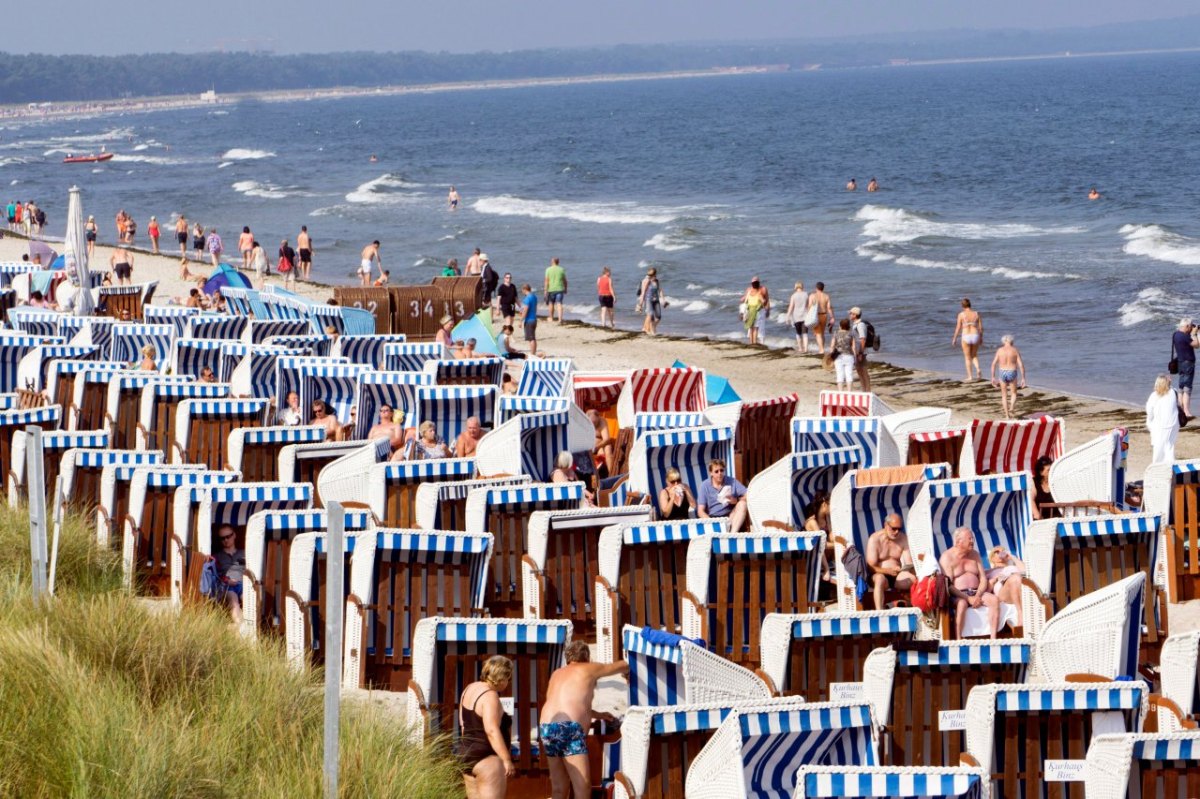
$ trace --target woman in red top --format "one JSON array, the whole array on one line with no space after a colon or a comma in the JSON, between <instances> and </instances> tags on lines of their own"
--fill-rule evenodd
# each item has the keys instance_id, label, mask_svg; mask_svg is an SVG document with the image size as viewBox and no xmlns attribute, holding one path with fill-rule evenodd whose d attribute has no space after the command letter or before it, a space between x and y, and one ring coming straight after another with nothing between
<instances>
[{"instance_id":1,"label":"woman in red top","mask_svg":"<svg viewBox=\"0 0 1200 799\"><path fill-rule=\"evenodd\" d=\"M152 250L154 254L159 254L159 242L160 230L159 225L155 216L151 216L147 231L152 243Z\"/></svg>"},{"instance_id":2,"label":"woman in red top","mask_svg":"<svg viewBox=\"0 0 1200 799\"><path fill-rule=\"evenodd\" d=\"M615 324L614 318L615 296L612 285L611 268L605 265L597 281L597 287L600 310L600 323L602 327L614 328Z\"/></svg>"}]
</instances>

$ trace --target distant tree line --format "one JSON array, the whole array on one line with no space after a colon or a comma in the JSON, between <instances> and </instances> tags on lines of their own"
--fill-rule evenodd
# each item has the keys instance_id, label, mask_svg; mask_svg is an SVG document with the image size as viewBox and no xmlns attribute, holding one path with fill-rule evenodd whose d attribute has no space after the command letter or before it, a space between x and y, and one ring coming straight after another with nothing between
<instances>
[{"instance_id":1,"label":"distant tree line","mask_svg":"<svg viewBox=\"0 0 1200 799\"><path fill-rule=\"evenodd\" d=\"M817 62L827 67L879 65L895 59L917 60L1028 55L1064 52L1200 47L1200 16L1181 19L1047 31L959 31L817 40L729 44L633 45L587 49L547 49L463 55L443 52L339 53L308 55L277 55L266 53L217 53L98 56L0 53L0 103L110 100L130 96L187 95L215 88L218 93L353 86L359 87L465 81L577 76L605 73L658 72L786 63L796 68Z\"/></svg>"}]
</instances>

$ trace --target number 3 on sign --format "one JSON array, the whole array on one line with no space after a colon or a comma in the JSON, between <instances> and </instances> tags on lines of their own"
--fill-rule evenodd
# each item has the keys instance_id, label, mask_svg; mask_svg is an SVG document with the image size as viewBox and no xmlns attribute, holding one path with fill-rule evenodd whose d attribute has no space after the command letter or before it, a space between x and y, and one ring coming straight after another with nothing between
<instances>
[{"instance_id":1,"label":"number 3 on sign","mask_svg":"<svg viewBox=\"0 0 1200 799\"><path fill-rule=\"evenodd\" d=\"M412 300L410 303L410 317L415 319L420 317L420 304L419 300Z\"/></svg>"}]
</instances>

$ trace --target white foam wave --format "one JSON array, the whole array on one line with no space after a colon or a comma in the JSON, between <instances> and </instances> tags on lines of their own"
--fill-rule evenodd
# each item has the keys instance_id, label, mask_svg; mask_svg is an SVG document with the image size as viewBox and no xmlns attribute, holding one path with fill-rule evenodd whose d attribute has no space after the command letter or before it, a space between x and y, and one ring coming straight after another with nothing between
<instances>
[{"instance_id":1,"label":"white foam wave","mask_svg":"<svg viewBox=\"0 0 1200 799\"><path fill-rule=\"evenodd\" d=\"M439 241L444 241L455 240L456 236L453 234L448 234L439 238Z\"/></svg>"},{"instance_id":2,"label":"white foam wave","mask_svg":"<svg viewBox=\"0 0 1200 799\"><path fill-rule=\"evenodd\" d=\"M232 188L243 195L268 199L284 199L290 197L297 197L312 196L295 186L282 186L250 180L232 183Z\"/></svg>"},{"instance_id":3,"label":"white foam wave","mask_svg":"<svg viewBox=\"0 0 1200 799\"><path fill-rule=\"evenodd\" d=\"M873 238L877 243L900 244L927 237L941 237L976 241L981 240L1031 237L1047 235L1081 233L1085 228L1075 226L1041 227L1026 224L1004 223L942 222L899 208L871 205L864 205L855 216L855 220L865 222L861 236Z\"/></svg>"},{"instance_id":4,"label":"white foam wave","mask_svg":"<svg viewBox=\"0 0 1200 799\"><path fill-rule=\"evenodd\" d=\"M3 158L0 158L0 167L12 165L22 165L27 163L26 159L19 157L7 157Z\"/></svg>"},{"instance_id":5,"label":"white foam wave","mask_svg":"<svg viewBox=\"0 0 1200 799\"><path fill-rule=\"evenodd\" d=\"M674 252L691 249L691 245L683 242L671 234L667 233L659 233L644 242L643 246L652 247L658 250L666 252Z\"/></svg>"},{"instance_id":6,"label":"white foam wave","mask_svg":"<svg viewBox=\"0 0 1200 799\"><path fill-rule=\"evenodd\" d=\"M1181 235L1155 223L1142 225L1128 224L1121 227L1119 231L1127 240L1122 250L1128 254L1142 256L1161 261L1183 265L1200 265L1200 240Z\"/></svg>"},{"instance_id":7,"label":"white foam wave","mask_svg":"<svg viewBox=\"0 0 1200 799\"><path fill-rule=\"evenodd\" d=\"M439 261L432 257L428 256L424 256L414 261L413 266L416 267L425 267L437 265Z\"/></svg>"},{"instance_id":8,"label":"white foam wave","mask_svg":"<svg viewBox=\"0 0 1200 799\"><path fill-rule=\"evenodd\" d=\"M642 269L647 269L652 265L652 261L645 259L643 259L638 262L637 266Z\"/></svg>"},{"instance_id":9,"label":"white foam wave","mask_svg":"<svg viewBox=\"0 0 1200 799\"><path fill-rule=\"evenodd\" d=\"M881 262L893 260L897 257L891 254L880 251L869 245L860 245L855 248L855 253L861 257L865 257L877 262Z\"/></svg>"},{"instance_id":10,"label":"white foam wave","mask_svg":"<svg viewBox=\"0 0 1200 799\"><path fill-rule=\"evenodd\" d=\"M219 157L224 161L256 160L275 157L276 153L269 151L244 148L234 148L228 150Z\"/></svg>"},{"instance_id":11,"label":"white foam wave","mask_svg":"<svg viewBox=\"0 0 1200 799\"><path fill-rule=\"evenodd\" d=\"M471 207L479 213L503 216L524 216L539 219L560 219L601 224L667 224L685 213L686 209L640 205L634 202L599 203L531 200L507 195L476 199Z\"/></svg>"},{"instance_id":12,"label":"white foam wave","mask_svg":"<svg viewBox=\"0 0 1200 799\"><path fill-rule=\"evenodd\" d=\"M15 185L19 184L20 181L18 179L14 179L12 180L11 180L9 185Z\"/></svg>"},{"instance_id":13,"label":"white foam wave","mask_svg":"<svg viewBox=\"0 0 1200 799\"><path fill-rule=\"evenodd\" d=\"M1141 290L1134 299L1122 305L1119 310L1119 320L1122 327L1132 327L1147 321L1170 322L1176 321L1186 313L1191 303L1184 297L1172 294L1158 287L1150 287Z\"/></svg>"},{"instance_id":14,"label":"white foam wave","mask_svg":"<svg viewBox=\"0 0 1200 799\"><path fill-rule=\"evenodd\" d=\"M150 147L148 144L143 143L135 146L131 149L135 152L138 152L146 150Z\"/></svg>"},{"instance_id":15,"label":"white foam wave","mask_svg":"<svg viewBox=\"0 0 1200 799\"><path fill-rule=\"evenodd\" d=\"M595 313L599 307L598 305L579 304L564 304L565 311L571 314L579 316L586 316Z\"/></svg>"},{"instance_id":16,"label":"white foam wave","mask_svg":"<svg viewBox=\"0 0 1200 799\"><path fill-rule=\"evenodd\" d=\"M693 300L684 305L681 309L684 313L702 313L712 309L712 304L703 300Z\"/></svg>"},{"instance_id":17,"label":"white foam wave","mask_svg":"<svg viewBox=\"0 0 1200 799\"><path fill-rule=\"evenodd\" d=\"M711 288L701 292L702 296L711 297L738 297L743 293L735 290L721 288Z\"/></svg>"},{"instance_id":18,"label":"white foam wave","mask_svg":"<svg viewBox=\"0 0 1200 799\"><path fill-rule=\"evenodd\" d=\"M418 188L424 184L408 182L399 176L391 174L385 174L359 185L345 196L346 201L358 204L388 204L409 203L419 198L423 201L425 195L416 193L408 194L401 194L391 190Z\"/></svg>"},{"instance_id":19,"label":"white foam wave","mask_svg":"<svg viewBox=\"0 0 1200 799\"><path fill-rule=\"evenodd\" d=\"M185 159L175 158L160 156L152 156L121 154L115 154L111 161L116 162L137 162L158 165L176 165L188 163Z\"/></svg>"},{"instance_id":20,"label":"white foam wave","mask_svg":"<svg viewBox=\"0 0 1200 799\"><path fill-rule=\"evenodd\" d=\"M227 167L231 166L235 163L231 161L224 161L218 165L218 169L223 169Z\"/></svg>"},{"instance_id":21,"label":"white foam wave","mask_svg":"<svg viewBox=\"0 0 1200 799\"><path fill-rule=\"evenodd\" d=\"M1074 280L1083 279L1081 275L1070 273L1056 273L1017 269L1009 267L997 267L969 264L957 264L941 261L904 256L900 256L895 259L896 264L927 269L933 269L973 273L984 273L1012 280L1021 280L1033 278L1042 279Z\"/></svg>"}]
</instances>

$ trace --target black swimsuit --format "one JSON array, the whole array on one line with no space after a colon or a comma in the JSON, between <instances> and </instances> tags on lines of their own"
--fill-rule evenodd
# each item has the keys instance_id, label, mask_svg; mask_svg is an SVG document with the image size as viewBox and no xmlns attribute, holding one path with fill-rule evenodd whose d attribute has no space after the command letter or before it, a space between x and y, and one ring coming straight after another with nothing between
<instances>
[{"instance_id":1,"label":"black swimsuit","mask_svg":"<svg viewBox=\"0 0 1200 799\"><path fill-rule=\"evenodd\" d=\"M471 773L475 765L487 758L496 754L487 736L482 719L475 711L475 707L482 696L495 690L489 688L478 695L469 710L464 714L460 706L459 716L461 727L460 736L454 748L454 752L462 764L462 773ZM507 746L511 746L511 735L512 719L507 713L502 713L500 728L501 734Z\"/></svg>"}]
</instances>

